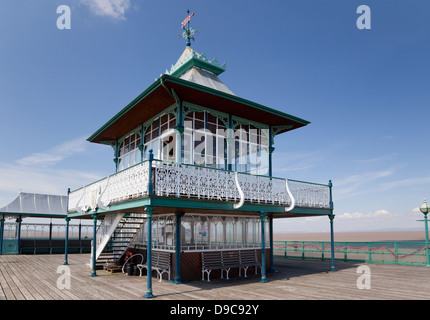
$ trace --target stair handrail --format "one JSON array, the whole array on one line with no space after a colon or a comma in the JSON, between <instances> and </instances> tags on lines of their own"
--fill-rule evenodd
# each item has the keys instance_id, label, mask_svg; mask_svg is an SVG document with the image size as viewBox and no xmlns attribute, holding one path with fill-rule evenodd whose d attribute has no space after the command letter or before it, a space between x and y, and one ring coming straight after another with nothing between
<instances>
[{"instance_id":1,"label":"stair handrail","mask_svg":"<svg viewBox=\"0 0 430 320\"><path fill-rule=\"evenodd\" d=\"M103 251L110 239L116 228L125 214L126 213L117 213L111 224L107 230L104 235L100 235L102 236L98 242L97 239L93 239L93 241L97 241L96 252L95 260L97 260L100 255ZM98 230L99 231L101 231L101 225Z\"/></svg>"}]
</instances>

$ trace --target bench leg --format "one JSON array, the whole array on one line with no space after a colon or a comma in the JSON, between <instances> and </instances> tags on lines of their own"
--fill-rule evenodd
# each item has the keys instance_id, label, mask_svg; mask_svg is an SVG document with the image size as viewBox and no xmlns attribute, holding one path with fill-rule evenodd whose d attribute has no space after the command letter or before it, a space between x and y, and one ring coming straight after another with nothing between
<instances>
[{"instance_id":1,"label":"bench leg","mask_svg":"<svg viewBox=\"0 0 430 320\"><path fill-rule=\"evenodd\" d=\"M206 281L210 282L210 272L213 270L202 270L202 281L204 281L204 273L208 274L207 275L208 280Z\"/></svg>"},{"instance_id":2,"label":"bench leg","mask_svg":"<svg viewBox=\"0 0 430 320\"><path fill-rule=\"evenodd\" d=\"M246 266L245 268L244 266L244 272L245 274L244 276L246 279L247 275L247 270L249 267L250 266Z\"/></svg>"},{"instance_id":3,"label":"bench leg","mask_svg":"<svg viewBox=\"0 0 430 320\"><path fill-rule=\"evenodd\" d=\"M226 278L228 281L229 277L228 275L229 275L230 268L228 268L223 270L227 271L226 272Z\"/></svg>"}]
</instances>

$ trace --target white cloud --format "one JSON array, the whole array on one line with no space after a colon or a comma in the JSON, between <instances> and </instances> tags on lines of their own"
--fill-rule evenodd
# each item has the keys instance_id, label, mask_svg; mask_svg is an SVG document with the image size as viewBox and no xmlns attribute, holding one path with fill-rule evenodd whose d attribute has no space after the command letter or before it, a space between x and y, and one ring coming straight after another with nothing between
<instances>
[{"instance_id":1,"label":"white cloud","mask_svg":"<svg viewBox=\"0 0 430 320\"><path fill-rule=\"evenodd\" d=\"M16 161L19 165L30 166L35 166L33 165L42 166L48 166L53 165L57 163L74 154L81 153L86 151L89 144L84 137L78 137L78 138L67 141L45 152L39 153L35 153L29 156L23 158Z\"/></svg>"},{"instance_id":2,"label":"white cloud","mask_svg":"<svg viewBox=\"0 0 430 320\"><path fill-rule=\"evenodd\" d=\"M391 216L391 213L384 209L383 209L372 212L364 213L359 212L347 213L347 212L340 215L336 215L336 219L346 219L350 220L355 219L365 219L381 217L387 217Z\"/></svg>"},{"instance_id":3,"label":"white cloud","mask_svg":"<svg viewBox=\"0 0 430 320\"><path fill-rule=\"evenodd\" d=\"M9 203L20 191L27 192L66 195L68 188L75 189L101 178L100 176L89 171L70 169L65 167L62 162L69 158L73 157L78 161L80 155L86 157L90 143L86 141L85 137L79 137L62 143L45 152L35 153L15 161L14 163L0 163L0 207ZM62 167L55 165L63 165Z\"/></svg>"},{"instance_id":4,"label":"white cloud","mask_svg":"<svg viewBox=\"0 0 430 320\"><path fill-rule=\"evenodd\" d=\"M121 20L125 20L125 14L127 10L131 8L131 0L81 0L81 3L88 6L93 13L97 15L103 16L107 16L116 19Z\"/></svg>"}]
</instances>

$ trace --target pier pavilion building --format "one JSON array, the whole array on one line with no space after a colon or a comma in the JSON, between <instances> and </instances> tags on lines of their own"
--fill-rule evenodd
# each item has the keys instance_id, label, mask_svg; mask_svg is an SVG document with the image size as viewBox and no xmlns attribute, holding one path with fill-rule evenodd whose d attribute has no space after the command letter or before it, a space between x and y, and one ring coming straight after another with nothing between
<instances>
[{"instance_id":1,"label":"pier pavilion building","mask_svg":"<svg viewBox=\"0 0 430 320\"><path fill-rule=\"evenodd\" d=\"M235 95L219 78L226 69L225 65L194 50L191 46L193 31L189 25L189 18L183 27L187 45L177 62L131 102L88 138L89 142L103 144L113 149L115 170L110 176L68 193L68 218L92 218L95 224L102 221L94 237L91 264L94 276L99 265L123 262L128 251L142 252L149 270L156 267L160 252L168 256L168 269L162 276L175 282L198 280L209 276L208 270L204 270L203 254L211 252L223 252L224 256L247 251L255 251L262 268L255 267L261 274L261 281L266 282L266 273L273 270L273 220L280 218L328 216L333 227L332 183L323 184L278 178L272 175L272 154L275 149L274 141L290 131L305 127L310 122ZM152 297L151 279L149 275L147 297ZM223 276L221 271L214 270L209 277Z\"/></svg>"}]
</instances>

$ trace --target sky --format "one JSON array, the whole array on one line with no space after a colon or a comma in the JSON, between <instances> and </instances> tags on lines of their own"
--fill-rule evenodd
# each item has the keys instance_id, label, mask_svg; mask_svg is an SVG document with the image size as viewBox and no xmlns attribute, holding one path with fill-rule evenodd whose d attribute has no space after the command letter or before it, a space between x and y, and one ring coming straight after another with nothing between
<instances>
[{"instance_id":1,"label":"sky","mask_svg":"<svg viewBox=\"0 0 430 320\"><path fill-rule=\"evenodd\" d=\"M220 75L221 80L238 96L310 121L308 126L276 136L273 176L322 183L333 182L335 231L358 231L423 229L422 216L418 209L424 198L430 199L429 143L430 103L430 2L419 0L229 0L211 1L161 0L157 1L127 0L2 0L0 5L0 134L3 140L0 159L0 207L9 204L20 191L66 195L68 188L78 188L115 172L112 147L90 143L86 139L143 91L176 62L185 48L185 40L179 37L181 23L188 9L195 13L190 25L199 32L191 46L198 52L227 63L227 71ZM329 232L329 218L325 217L282 219L275 224L275 232ZM63 14L56 9L64 4L71 9L70 29L59 29L56 22ZM356 12L359 5L368 5L369 20L361 21L363 11ZM357 21L370 24L370 29L358 28Z\"/></svg>"}]
</instances>

